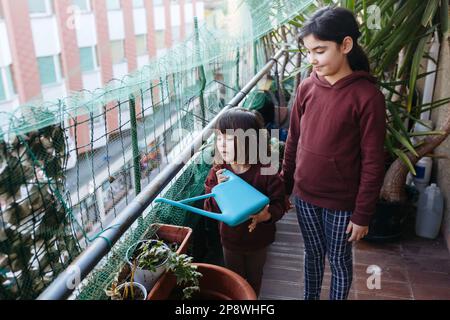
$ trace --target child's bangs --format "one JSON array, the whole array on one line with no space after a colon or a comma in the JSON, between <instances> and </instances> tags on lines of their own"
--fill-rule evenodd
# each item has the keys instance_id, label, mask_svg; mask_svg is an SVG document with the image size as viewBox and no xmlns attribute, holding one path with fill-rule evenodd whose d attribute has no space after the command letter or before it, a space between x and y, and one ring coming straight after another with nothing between
<instances>
[{"instance_id":1,"label":"child's bangs","mask_svg":"<svg viewBox=\"0 0 450 320\"><path fill-rule=\"evenodd\" d=\"M222 134L226 134L228 130L236 130L240 129L245 130L253 129L257 130L261 128L257 120L255 120L256 115L252 112L247 110L244 111L240 109L239 110L230 110L223 114L218 120L216 126L216 130L220 131Z\"/></svg>"}]
</instances>

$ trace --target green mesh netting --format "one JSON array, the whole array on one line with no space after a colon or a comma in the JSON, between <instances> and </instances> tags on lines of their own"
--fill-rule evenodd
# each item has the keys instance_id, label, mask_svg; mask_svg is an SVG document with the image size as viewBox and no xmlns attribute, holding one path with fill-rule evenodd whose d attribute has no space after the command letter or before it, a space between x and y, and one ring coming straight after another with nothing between
<instances>
[{"instance_id":1,"label":"green mesh netting","mask_svg":"<svg viewBox=\"0 0 450 320\"><path fill-rule=\"evenodd\" d=\"M124 256L128 248L137 241L141 239L150 237L156 232L156 228L151 228L151 224L156 222L187 226L195 229L196 220L200 218L199 216L175 207L162 203L158 203L150 208L144 215L143 219L139 224L135 224L122 240L116 244L109 254L103 260L93 273L88 276L78 294L77 299L85 300L98 299L108 299L104 291L111 283L116 275L125 264ZM205 162L201 161L202 157L211 157L211 148L207 148L200 152L192 163L187 166L184 170L170 186L163 196L164 197L175 200L180 200L204 193L204 182L211 166Z\"/></svg>"},{"instance_id":2,"label":"green mesh netting","mask_svg":"<svg viewBox=\"0 0 450 320\"><path fill-rule=\"evenodd\" d=\"M0 299L34 299L93 241L101 235L110 223L157 174L193 139L270 57L277 48L273 43L284 42L271 40L272 32L299 12L306 9L313 1L276 0L253 1L247 0L238 6L236 13L245 12L251 17L249 26L233 32L209 29L204 25L185 41L139 70L120 79L111 80L105 87L92 91L83 90L56 101L27 103L9 113L0 111ZM153 223L158 222L196 227L200 217L161 203L148 208L142 217L125 234L77 290L78 299L105 299L104 290L123 263L125 251L131 243L155 231L148 228ZM164 196L175 200L203 194L203 185L209 166L201 162L192 162L171 182L164 192ZM294 35L285 41L295 42ZM204 149L197 158L210 151Z\"/></svg>"}]
</instances>

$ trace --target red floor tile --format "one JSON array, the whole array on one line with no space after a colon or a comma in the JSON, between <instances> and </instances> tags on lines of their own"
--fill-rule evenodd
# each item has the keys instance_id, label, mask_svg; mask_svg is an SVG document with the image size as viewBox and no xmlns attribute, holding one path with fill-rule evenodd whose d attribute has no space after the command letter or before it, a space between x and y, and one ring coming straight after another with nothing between
<instances>
[{"instance_id":1,"label":"red floor tile","mask_svg":"<svg viewBox=\"0 0 450 320\"><path fill-rule=\"evenodd\" d=\"M390 297L394 297L408 299L412 299L413 297L410 283L404 282L395 282L387 281L382 278L381 281L381 285L380 289L369 289L367 283L367 279L355 279L355 288L358 293L362 293L370 295L376 295Z\"/></svg>"},{"instance_id":2,"label":"red floor tile","mask_svg":"<svg viewBox=\"0 0 450 320\"><path fill-rule=\"evenodd\" d=\"M427 285L414 285L413 283L412 288L414 299L419 300L450 300L450 288L449 286L445 287L439 287Z\"/></svg>"},{"instance_id":3,"label":"red floor tile","mask_svg":"<svg viewBox=\"0 0 450 320\"><path fill-rule=\"evenodd\" d=\"M421 272L409 271L409 275L410 283L414 285L420 285L438 287L442 287L447 288L450 292L450 274L445 273L431 272Z\"/></svg>"}]
</instances>

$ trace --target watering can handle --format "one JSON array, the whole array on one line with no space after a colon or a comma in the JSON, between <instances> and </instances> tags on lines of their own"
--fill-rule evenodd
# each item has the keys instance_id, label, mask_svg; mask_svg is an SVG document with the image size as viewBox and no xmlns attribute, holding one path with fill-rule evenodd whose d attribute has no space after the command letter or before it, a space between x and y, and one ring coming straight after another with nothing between
<instances>
[{"instance_id":1,"label":"watering can handle","mask_svg":"<svg viewBox=\"0 0 450 320\"><path fill-rule=\"evenodd\" d=\"M211 197L214 197L215 195L214 193L211 193L187 199L178 202L164 198L157 198L153 201L158 202L164 202L183 209L212 218L222 216L222 214L218 213L211 212L187 205L185 203L193 202L194 201Z\"/></svg>"}]
</instances>

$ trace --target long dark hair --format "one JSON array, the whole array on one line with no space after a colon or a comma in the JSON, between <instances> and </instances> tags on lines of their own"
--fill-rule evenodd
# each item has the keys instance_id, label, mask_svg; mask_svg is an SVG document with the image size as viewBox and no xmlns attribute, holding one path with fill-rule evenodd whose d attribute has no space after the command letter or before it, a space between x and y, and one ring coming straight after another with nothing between
<instances>
[{"instance_id":1,"label":"long dark hair","mask_svg":"<svg viewBox=\"0 0 450 320\"><path fill-rule=\"evenodd\" d=\"M353 13L349 10L339 7L331 7L329 6L316 11L300 30L299 40L302 44L304 36L305 37L312 34L318 39L324 41L331 41L335 42L339 45L341 45L345 37L350 36L353 41L353 47L347 56L350 67L353 71L363 70L364 71L370 72L370 65L366 54L357 41L361 34L359 30L358 24Z\"/></svg>"}]
</instances>

